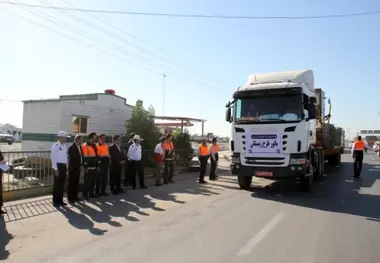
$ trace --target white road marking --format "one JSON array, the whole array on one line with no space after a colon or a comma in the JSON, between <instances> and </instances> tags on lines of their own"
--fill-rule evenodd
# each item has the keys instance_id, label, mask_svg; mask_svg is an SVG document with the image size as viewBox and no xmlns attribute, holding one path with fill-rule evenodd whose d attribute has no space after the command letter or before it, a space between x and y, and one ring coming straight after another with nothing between
<instances>
[{"instance_id":1,"label":"white road marking","mask_svg":"<svg viewBox=\"0 0 380 263\"><path fill-rule=\"evenodd\" d=\"M252 249L270 232L280 221L284 216L284 214L276 214L258 233L254 236L241 248L237 254L239 256L245 256L251 253Z\"/></svg>"}]
</instances>

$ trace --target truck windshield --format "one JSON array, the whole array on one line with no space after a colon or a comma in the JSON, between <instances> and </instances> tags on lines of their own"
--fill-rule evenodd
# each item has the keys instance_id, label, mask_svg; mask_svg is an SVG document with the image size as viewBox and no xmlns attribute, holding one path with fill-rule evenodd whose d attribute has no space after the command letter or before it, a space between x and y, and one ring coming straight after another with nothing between
<instances>
[{"instance_id":1,"label":"truck windshield","mask_svg":"<svg viewBox=\"0 0 380 263\"><path fill-rule=\"evenodd\" d=\"M298 122L302 120L302 104L301 95L297 94L292 95L272 96L262 96L245 98L237 99L234 106L234 119L236 123L267 123Z\"/></svg>"}]
</instances>

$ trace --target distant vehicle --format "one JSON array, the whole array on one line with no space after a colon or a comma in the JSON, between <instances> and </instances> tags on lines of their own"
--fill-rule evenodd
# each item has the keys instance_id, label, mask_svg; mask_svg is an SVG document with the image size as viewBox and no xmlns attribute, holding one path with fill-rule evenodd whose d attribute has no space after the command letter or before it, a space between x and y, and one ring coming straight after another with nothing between
<instances>
[{"instance_id":1,"label":"distant vehicle","mask_svg":"<svg viewBox=\"0 0 380 263\"><path fill-rule=\"evenodd\" d=\"M380 130L360 130L358 134L356 135L360 136L359 135L367 142L370 147L373 147L373 145L380 137Z\"/></svg>"},{"instance_id":2,"label":"distant vehicle","mask_svg":"<svg viewBox=\"0 0 380 263\"><path fill-rule=\"evenodd\" d=\"M8 143L8 145L12 145L14 141L14 137L11 135L6 133L2 130L0 130L0 142L4 143Z\"/></svg>"}]
</instances>

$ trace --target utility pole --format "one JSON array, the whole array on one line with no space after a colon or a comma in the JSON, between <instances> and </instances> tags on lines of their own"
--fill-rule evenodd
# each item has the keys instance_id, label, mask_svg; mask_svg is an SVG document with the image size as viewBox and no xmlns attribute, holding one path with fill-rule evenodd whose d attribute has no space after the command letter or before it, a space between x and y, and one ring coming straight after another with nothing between
<instances>
[{"instance_id":1,"label":"utility pole","mask_svg":"<svg viewBox=\"0 0 380 263\"><path fill-rule=\"evenodd\" d=\"M166 87L165 88L166 80L166 74L164 73L161 75L163 76L162 89L162 116L165 116L165 93L166 89L165 91Z\"/></svg>"}]
</instances>

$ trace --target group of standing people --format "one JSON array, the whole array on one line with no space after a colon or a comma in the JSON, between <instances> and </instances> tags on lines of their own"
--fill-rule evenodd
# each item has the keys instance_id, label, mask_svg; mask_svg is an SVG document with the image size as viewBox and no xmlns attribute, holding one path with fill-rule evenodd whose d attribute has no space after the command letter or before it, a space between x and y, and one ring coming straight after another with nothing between
<instances>
[{"instance_id":1,"label":"group of standing people","mask_svg":"<svg viewBox=\"0 0 380 263\"><path fill-rule=\"evenodd\" d=\"M199 146L198 151L198 157L200 164L200 168L199 183L203 184L207 183L204 179L206 173L207 167L208 159L210 159L211 166L210 170L209 179L213 181L218 179L217 178L216 171L219 158L218 151L219 153L220 148L218 144L217 143L217 139L213 137L211 144L212 145L208 145L207 141L205 138Z\"/></svg>"},{"instance_id":2,"label":"group of standing people","mask_svg":"<svg viewBox=\"0 0 380 263\"><path fill-rule=\"evenodd\" d=\"M133 189L136 189L136 177L139 176L139 188L146 189L144 178L144 168L142 162L142 151L141 142L143 138L136 134L132 133L125 152L121 147L121 138L118 134L112 137L112 145L108 146L106 143L106 135L102 134L90 133L85 143L81 135L75 136L73 144L66 149L66 138L69 137L66 132L61 131L57 134L58 140L51 148L51 157L52 167L54 171L53 206L63 206L67 205L63 200L67 174L68 178L67 196L68 202L72 204L80 201L109 195L106 190L109 182L111 193L115 195L125 192L121 186L121 178L123 167L125 167L126 175L124 181L125 186L131 185ZM173 183L174 165L174 148L171 135L166 135L156 147L155 151L156 163L156 186L162 185L160 168L164 165L164 184ZM83 199L78 197L80 176L83 171L84 175L82 194Z\"/></svg>"}]
</instances>

